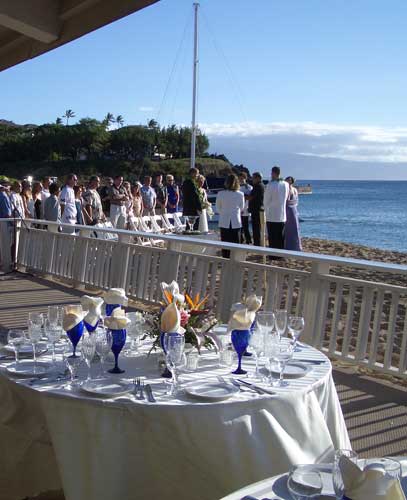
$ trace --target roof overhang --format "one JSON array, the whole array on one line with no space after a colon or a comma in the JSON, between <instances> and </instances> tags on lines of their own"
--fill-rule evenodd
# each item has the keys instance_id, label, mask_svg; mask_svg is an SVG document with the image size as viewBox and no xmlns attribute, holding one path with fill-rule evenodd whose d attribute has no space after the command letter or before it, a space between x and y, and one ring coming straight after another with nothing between
<instances>
[{"instance_id":1,"label":"roof overhang","mask_svg":"<svg viewBox=\"0 0 407 500\"><path fill-rule=\"evenodd\" d=\"M152 4L160 0L0 0L0 71L47 52Z\"/></svg>"}]
</instances>

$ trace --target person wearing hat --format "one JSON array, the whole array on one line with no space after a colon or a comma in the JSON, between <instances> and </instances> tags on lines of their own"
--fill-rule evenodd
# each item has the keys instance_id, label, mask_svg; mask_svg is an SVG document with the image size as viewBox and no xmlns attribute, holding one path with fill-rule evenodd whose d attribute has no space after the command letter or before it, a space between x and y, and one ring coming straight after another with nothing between
<instances>
[{"instance_id":1,"label":"person wearing hat","mask_svg":"<svg viewBox=\"0 0 407 500\"><path fill-rule=\"evenodd\" d=\"M252 176L253 190L246 196L249 201L248 206L248 211L251 215L253 236L253 244L256 246L264 246L264 229L265 225L264 212L264 195L265 187L262 180L262 176L259 172L255 172Z\"/></svg>"}]
</instances>

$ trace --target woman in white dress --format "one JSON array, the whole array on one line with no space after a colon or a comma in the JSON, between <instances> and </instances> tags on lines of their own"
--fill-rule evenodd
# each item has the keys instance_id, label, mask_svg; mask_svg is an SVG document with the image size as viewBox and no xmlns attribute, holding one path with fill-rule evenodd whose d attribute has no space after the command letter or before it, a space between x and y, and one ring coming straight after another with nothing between
<instances>
[{"instance_id":1,"label":"woman in white dress","mask_svg":"<svg viewBox=\"0 0 407 500\"><path fill-rule=\"evenodd\" d=\"M207 233L209 230L208 225L207 210L210 205L208 201L206 190L204 189L205 179L204 175L199 175L197 179L197 183L201 198L202 205L202 209L199 218L199 225L198 230L203 233Z\"/></svg>"}]
</instances>

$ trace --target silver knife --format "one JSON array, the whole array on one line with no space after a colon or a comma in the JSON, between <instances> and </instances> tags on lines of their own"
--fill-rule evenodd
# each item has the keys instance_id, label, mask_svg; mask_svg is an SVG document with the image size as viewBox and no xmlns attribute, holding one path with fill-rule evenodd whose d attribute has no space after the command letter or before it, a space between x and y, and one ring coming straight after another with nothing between
<instances>
[{"instance_id":1,"label":"silver knife","mask_svg":"<svg viewBox=\"0 0 407 500\"><path fill-rule=\"evenodd\" d=\"M155 403L156 401L154 397L152 389L150 384L148 384L145 386L146 394L147 392L147 397L149 402Z\"/></svg>"},{"instance_id":2,"label":"silver knife","mask_svg":"<svg viewBox=\"0 0 407 500\"><path fill-rule=\"evenodd\" d=\"M276 393L263 388L256 385L248 382L241 379L237 379L239 382L251 388L261 394L264 394L275 395Z\"/></svg>"}]
</instances>

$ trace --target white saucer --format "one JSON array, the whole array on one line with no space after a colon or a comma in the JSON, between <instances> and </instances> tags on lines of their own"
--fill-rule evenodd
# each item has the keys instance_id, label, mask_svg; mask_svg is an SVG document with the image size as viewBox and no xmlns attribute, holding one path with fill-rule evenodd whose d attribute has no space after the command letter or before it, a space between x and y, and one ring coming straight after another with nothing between
<instances>
[{"instance_id":1,"label":"white saucer","mask_svg":"<svg viewBox=\"0 0 407 500\"><path fill-rule=\"evenodd\" d=\"M287 363L284 370L284 378L299 378L304 376L310 371L311 367L303 363L299 362L292 361ZM277 369L273 367L271 371L274 375L279 373Z\"/></svg>"},{"instance_id":2,"label":"white saucer","mask_svg":"<svg viewBox=\"0 0 407 500\"><path fill-rule=\"evenodd\" d=\"M83 382L81 386L80 385L80 390L86 393L98 396L107 398L120 396L128 393L133 392L135 387L133 383L127 381L121 380L116 380L109 377L98 379Z\"/></svg>"},{"instance_id":3,"label":"white saucer","mask_svg":"<svg viewBox=\"0 0 407 500\"><path fill-rule=\"evenodd\" d=\"M13 375L21 377L41 377L45 375L51 371L51 365L47 363L39 361L35 364L33 360L23 360L18 363L12 363L6 367L7 372Z\"/></svg>"},{"instance_id":4,"label":"white saucer","mask_svg":"<svg viewBox=\"0 0 407 500\"><path fill-rule=\"evenodd\" d=\"M235 394L239 392L239 388L231 384L224 384L220 382L214 381L208 381L206 382L199 382L187 385L184 388L185 393L190 396L200 400L216 402L225 400L230 398Z\"/></svg>"}]
</instances>

